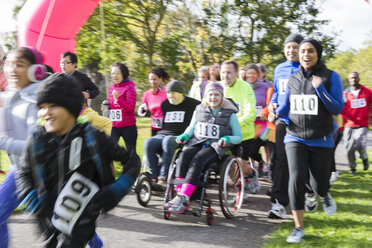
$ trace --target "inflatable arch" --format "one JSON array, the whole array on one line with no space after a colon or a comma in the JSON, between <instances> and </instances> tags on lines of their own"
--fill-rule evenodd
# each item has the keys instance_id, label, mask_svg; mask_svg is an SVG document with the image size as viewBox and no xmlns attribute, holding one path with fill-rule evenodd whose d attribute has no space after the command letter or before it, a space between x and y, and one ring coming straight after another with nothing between
<instances>
[{"instance_id":1,"label":"inflatable arch","mask_svg":"<svg viewBox=\"0 0 372 248\"><path fill-rule=\"evenodd\" d=\"M32 46L38 49L44 55L44 63L49 65L57 72L61 71L59 64L61 54L67 51L75 52L75 38L78 32L97 6L101 0L28 0L19 12L18 19L18 42L19 46Z\"/></svg>"}]
</instances>

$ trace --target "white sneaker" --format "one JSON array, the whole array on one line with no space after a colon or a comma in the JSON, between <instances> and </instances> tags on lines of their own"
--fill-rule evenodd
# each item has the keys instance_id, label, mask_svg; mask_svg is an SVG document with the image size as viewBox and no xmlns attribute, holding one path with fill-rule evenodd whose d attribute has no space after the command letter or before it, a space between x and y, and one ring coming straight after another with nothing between
<instances>
[{"instance_id":1,"label":"white sneaker","mask_svg":"<svg viewBox=\"0 0 372 248\"><path fill-rule=\"evenodd\" d=\"M339 175L339 171L336 171L331 173L330 182L332 182L336 181Z\"/></svg>"},{"instance_id":2,"label":"white sneaker","mask_svg":"<svg viewBox=\"0 0 372 248\"><path fill-rule=\"evenodd\" d=\"M331 196L329 192L327 197L322 199L321 202L323 206L323 209L327 215L332 215L336 213L337 209L337 205L335 201L332 196Z\"/></svg>"},{"instance_id":3,"label":"white sneaker","mask_svg":"<svg viewBox=\"0 0 372 248\"><path fill-rule=\"evenodd\" d=\"M293 229L291 235L287 237L286 241L289 243L297 243L301 242L302 239L305 233L304 234L304 229L302 229L298 227L297 227Z\"/></svg>"},{"instance_id":4,"label":"white sneaker","mask_svg":"<svg viewBox=\"0 0 372 248\"><path fill-rule=\"evenodd\" d=\"M175 198L173 204L169 207L168 211L172 212L173 213L182 213L190 208L190 201L188 196L184 195L180 195L178 194Z\"/></svg>"},{"instance_id":5,"label":"white sneaker","mask_svg":"<svg viewBox=\"0 0 372 248\"><path fill-rule=\"evenodd\" d=\"M258 179L258 173L256 169L252 168L253 172L254 175L248 177L248 187L251 193L253 194L257 194L259 191L260 187L260 183Z\"/></svg>"},{"instance_id":6,"label":"white sneaker","mask_svg":"<svg viewBox=\"0 0 372 248\"><path fill-rule=\"evenodd\" d=\"M273 203L272 202L272 207L270 211L269 209L268 216L269 218L274 219L285 219L287 218L284 206L279 203L277 199L275 201L277 202Z\"/></svg>"},{"instance_id":7,"label":"white sneaker","mask_svg":"<svg viewBox=\"0 0 372 248\"><path fill-rule=\"evenodd\" d=\"M308 212L312 212L316 210L318 206L317 195L314 193L310 195L311 194L306 193L305 196L305 211Z\"/></svg>"}]
</instances>

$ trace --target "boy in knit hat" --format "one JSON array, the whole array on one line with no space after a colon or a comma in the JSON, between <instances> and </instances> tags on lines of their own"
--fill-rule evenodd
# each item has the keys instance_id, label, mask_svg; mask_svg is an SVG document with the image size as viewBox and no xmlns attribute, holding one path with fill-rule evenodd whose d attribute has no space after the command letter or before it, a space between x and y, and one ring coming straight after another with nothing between
<instances>
[{"instance_id":1,"label":"boy in knit hat","mask_svg":"<svg viewBox=\"0 0 372 248\"><path fill-rule=\"evenodd\" d=\"M139 172L140 166L140 160L136 154L129 154L125 149L120 147L105 134L93 128L88 123L79 123L78 116L82 109L83 97L80 90L76 85L73 77L61 73L50 76L43 82L37 95L38 114L40 126L34 130L28 142L26 151L17 172L17 190L21 199L27 196L25 200L29 204L29 208L35 210L36 217L40 230L45 235L45 247L84 247L93 238L95 231L95 222L101 210L108 211L116 206L121 199L128 193ZM120 161L124 165L122 174L116 181L110 166L112 160Z\"/></svg>"}]
</instances>

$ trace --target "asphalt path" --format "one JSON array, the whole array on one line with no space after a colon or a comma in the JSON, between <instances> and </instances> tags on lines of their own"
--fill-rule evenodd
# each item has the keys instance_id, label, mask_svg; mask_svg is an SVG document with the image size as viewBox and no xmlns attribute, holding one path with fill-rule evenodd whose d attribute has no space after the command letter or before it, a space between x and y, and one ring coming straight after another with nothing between
<instances>
[{"instance_id":1,"label":"asphalt path","mask_svg":"<svg viewBox=\"0 0 372 248\"><path fill-rule=\"evenodd\" d=\"M285 220L274 220L267 218L267 213L271 207L269 198L265 193L271 184L262 180L259 194L254 195L250 194L248 199L244 204L238 216L232 219L226 219L221 212L216 187L210 189L208 195L212 200L212 208L214 212L214 221L212 226L207 226L205 213L200 217L182 214L172 214L169 220L163 219L162 205L163 195L154 195L146 208L138 204L135 193L131 193L122 200L118 206L107 214L99 218L97 225L97 233L103 240L106 247L114 248L131 247L152 247L156 248L201 247L205 248L214 247L261 247L279 223L286 221L293 222L288 206L287 213L289 218ZM10 238L10 247L19 248L30 247L28 248L40 247L41 240L36 228L35 221L23 214L13 214L9 220ZM337 169L341 171L348 169L343 144L339 143L336 154ZM368 132L368 148L372 147L372 132Z\"/></svg>"}]
</instances>

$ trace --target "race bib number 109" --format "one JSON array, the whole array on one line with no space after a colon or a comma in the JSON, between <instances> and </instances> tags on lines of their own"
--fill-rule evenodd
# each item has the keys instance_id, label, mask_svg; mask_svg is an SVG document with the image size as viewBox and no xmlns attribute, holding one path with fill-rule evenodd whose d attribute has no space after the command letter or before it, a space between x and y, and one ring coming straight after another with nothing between
<instances>
[{"instance_id":1,"label":"race bib number 109","mask_svg":"<svg viewBox=\"0 0 372 248\"><path fill-rule=\"evenodd\" d=\"M198 122L195 127L196 128L196 132L199 137L210 139L218 139L220 135L219 125L218 125L207 123Z\"/></svg>"},{"instance_id":2,"label":"race bib number 109","mask_svg":"<svg viewBox=\"0 0 372 248\"><path fill-rule=\"evenodd\" d=\"M290 98L290 113L292 114L307 115L317 115L318 113L318 98L317 96L313 94L314 95L291 95Z\"/></svg>"},{"instance_id":3,"label":"race bib number 109","mask_svg":"<svg viewBox=\"0 0 372 248\"><path fill-rule=\"evenodd\" d=\"M52 219L52 223L55 227L55 228L64 233L70 235L76 222L79 218L81 214L84 210L86 206L93 197L99 190L98 186L87 178L77 172L75 172L71 177L62 190L59 195L55 203L54 209L54 213Z\"/></svg>"}]
</instances>

